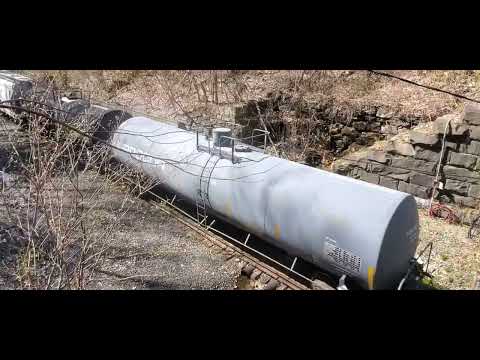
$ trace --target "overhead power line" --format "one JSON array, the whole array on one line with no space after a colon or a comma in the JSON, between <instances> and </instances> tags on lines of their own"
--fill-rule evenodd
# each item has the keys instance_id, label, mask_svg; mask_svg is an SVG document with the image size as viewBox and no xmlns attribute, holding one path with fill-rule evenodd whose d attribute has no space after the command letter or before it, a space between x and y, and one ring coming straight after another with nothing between
<instances>
[{"instance_id":1,"label":"overhead power line","mask_svg":"<svg viewBox=\"0 0 480 360\"><path fill-rule=\"evenodd\" d=\"M85 132L63 121L61 121L41 112L29 109L21 106L7 105L0 103L0 108L20 111L24 111L30 114L45 118L53 123L61 126L80 135L89 139L94 140L110 148L129 155L137 161L141 163L152 164L156 164L141 160L137 157L150 158L154 160L158 160L176 168L181 171L190 175L198 177L199 175L182 168L178 165L186 165L198 167L202 167L203 166L189 162L180 161L151 155L143 153L130 152L122 148L113 145L107 141ZM268 172L280 164L274 164L269 169L245 175L232 178L227 178L211 177L211 179L218 180L234 181L241 182L241 180L252 176L264 174ZM262 159L257 161L258 162L262 161Z\"/></svg>"},{"instance_id":2,"label":"overhead power line","mask_svg":"<svg viewBox=\"0 0 480 360\"><path fill-rule=\"evenodd\" d=\"M459 98L480 104L480 101L475 99L470 98L459 94L454 93L450 91L441 89L434 87L422 84L409 80L390 74L378 71L372 70L366 70L374 74L391 78L413 85L428 89L439 92L443 93Z\"/></svg>"}]
</instances>

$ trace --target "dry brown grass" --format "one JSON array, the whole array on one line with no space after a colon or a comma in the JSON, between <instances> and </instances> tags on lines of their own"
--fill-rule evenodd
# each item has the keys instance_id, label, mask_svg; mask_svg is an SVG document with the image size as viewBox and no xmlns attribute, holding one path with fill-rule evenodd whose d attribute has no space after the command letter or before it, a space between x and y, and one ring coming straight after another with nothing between
<instances>
[{"instance_id":1,"label":"dry brown grass","mask_svg":"<svg viewBox=\"0 0 480 360\"><path fill-rule=\"evenodd\" d=\"M262 110L263 127L274 121L281 121L286 127L288 135L285 144L271 146L273 153L294 161L304 161L308 153L315 153L324 159L325 165L334 160L328 150L329 137L315 110L326 107L328 114L323 114L330 119L350 118L357 112L365 109L382 108L400 117L415 116L427 122L447 113L460 112L463 107L463 102L447 95L362 71L282 70L239 71L151 71L130 75L126 72L104 72L104 77L117 76L130 82L110 95L111 100L136 109L148 114L171 119L186 119L192 124L205 124L230 127L233 119L232 107L244 104L248 101L265 99L271 94L280 94L284 97L282 109ZM449 90L467 96L480 98L479 71L420 71L390 71L396 75L427 85Z\"/></svg>"},{"instance_id":2,"label":"dry brown grass","mask_svg":"<svg viewBox=\"0 0 480 360\"><path fill-rule=\"evenodd\" d=\"M480 238L470 239L467 237L468 231L468 226L450 224L442 219L429 217L427 210L419 210L420 216L420 243L418 247L418 251L422 250L430 241L433 241L432 257L430 262L429 271L433 271L434 279L434 284L440 287L448 289L472 289L476 274L480 271Z\"/></svg>"},{"instance_id":3,"label":"dry brown grass","mask_svg":"<svg viewBox=\"0 0 480 360\"><path fill-rule=\"evenodd\" d=\"M138 78L145 74L145 71L137 70L44 70L46 71L38 70L34 71L26 71L27 74L37 80L44 80L53 82L59 88L64 88L79 87L93 98L101 100L108 100L115 96L123 89L128 86Z\"/></svg>"},{"instance_id":4,"label":"dry brown grass","mask_svg":"<svg viewBox=\"0 0 480 360\"><path fill-rule=\"evenodd\" d=\"M185 111L192 111L197 107L221 107L226 104L242 103L246 100L265 98L266 94L278 91L313 102L330 100L340 107L383 106L404 113L428 118L461 108L463 103L448 95L421 88L359 70L352 71L342 70L265 70L232 71L228 70L217 71L117 70L96 70L76 71L33 71L27 72L37 77L48 75L62 86L80 86L91 91L102 99L113 98L126 101L140 98L153 107L163 108L171 101L169 92L174 94ZM407 79L475 98L480 98L480 71L476 70L397 70L389 72Z\"/></svg>"},{"instance_id":5,"label":"dry brown grass","mask_svg":"<svg viewBox=\"0 0 480 360\"><path fill-rule=\"evenodd\" d=\"M248 100L265 98L269 93L280 92L305 101L313 106L320 103L326 103L340 112L348 112L367 107L383 107L398 114L419 116L427 121L443 114L462 111L463 102L448 95L359 71L273 71L263 70L258 71L146 71L137 73L126 71L77 72L58 75L59 79L72 85L83 84L97 92L102 99L110 99L129 106L140 106L142 110L170 117L181 115L196 119L203 118L214 122L225 116L227 107L237 104L243 104ZM475 273L480 270L480 257L479 240L469 240L466 236L467 230L466 226L451 225L442 220L429 217L421 210L421 240L419 250L430 241L434 241L433 257L431 263L437 285L458 290L471 288ZM447 90L470 97L480 99L480 71L437 71L427 70L404 71L398 70L391 73L413 81ZM285 112L285 120L296 121L291 112ZM302 149L307 147L308 143L301 143L297 146ZM381 143L377 143L375 148L381 148Z\"/></svg>"},{"instance_id":6,"label":"dry brown grass","mask_svg":"<svg viewBox=\"0 0 480 360\"><path fill-rule=\"evenodd\" d=\"M382 77L358 70L356 71L292 71L254 72L245 78L249 93L252 98L260 98L270 91L280 90L301 96L312 102L330 99L339 107L361 108L367 106L385 107L394 110L399 114L405 114L419 116L426 118L437 116L444 113L461 109L463 103L450 96L404 83L397 80ZM422 84L436 87L474 98L480 99L480 71L448 71L424 70L406 71L388 71L393 74Z\"/></svg>"}]
</instances>

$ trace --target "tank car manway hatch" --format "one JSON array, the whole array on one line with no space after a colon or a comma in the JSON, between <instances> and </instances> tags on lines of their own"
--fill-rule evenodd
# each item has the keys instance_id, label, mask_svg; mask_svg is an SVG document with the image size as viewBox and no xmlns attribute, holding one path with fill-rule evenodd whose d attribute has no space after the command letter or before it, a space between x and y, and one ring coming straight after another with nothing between
<instances>
[{"instance_id":1,"label":"tank car manway hatch","mask_svg":"<svg viewBox=\"0 0 480 360\"><path fill-rule=\"evenodd\" d=\"M261 129L253 129L251 136L242 138L233 137L230 128L210 127L199 128L195 130L196 136L196 150L218 156L217 161L211 161L212 157L207 162L201 173L199 180L199 187L197 197L195 202L196 208L197 222L208 230L214 230L224 236L230 237L228 235L213 228L215 220L213 220L208 224L207 205L209 200L208 193L209 183L214 169L217 164L219 159L225 158L230 160L232 164L250 160L242 157L242 153L247 153L253 151L265 153L266 149L269 132ZM428 272L428 268L432 246L431 242L422 250L417 258L413 257L410 262L408 269L398 286L398 290L406 287L411 286L407 281L416 276L416 280L423 276L432 277ZM240 241L235 239L231 239L256 252L266 258L279 264L269 256L260 252L257 250L248 246L248 242L252 234L248 233L244 241ZM313 280L294 270L298 259L297 255L287 270L302 278L311 282ZM338 281L337 290L349 290L345 283L348 274L343 274ZM428 248L430 250L425 272L423 269L423 264L419 259ZM254 146L253 142L259 139L262 140L263 147ZM205 141L201 142L201 135L202 133ZM411 231L410 238L417 229Z\"/></svg>"},{"instance_id":2,"label":"tank car manway hatch","mask_svg":"<svg viewBox=\"0 0 480 360\"><path fill-rule=\"evenodd\" d=\"M167 122L142 116L132 116L124 111L110 109L80 98L85 96L68 94L75 99L62 98L62 108L75 122L78 114L84 114L96 122L95 135L111 142L113 156L120 162L139 169L146 175L156 179L176 195L168 202L173 205L177 194L196 207L196 216L191 217L205 228L230 239L308 281L313 281L298 271L303 260L340 279L338 288L343 289L346 276L361 287L371 289L388 289L405 287L405 279L423 270L414 257L418 242L418 213L415 199L411 195L272 156L265 152L268 131L256 129L248 138L235 138L229 128L202 129L195 132L183 130ZM292 256L290 265L283 264L250 246L255 240L251 234ZM23 80L2 72L5 101L15 98L15 90ZM243 241L229 236L218 229L220 220L239 228L247 234ZM253 146L253 141L263 139L263 149ZM219 220L214 228L215 219L209 222L209 214Z\"/></svg>"},{"instance_id":3,"label":"tank car manway hatch","mask_svg":"<svg viewBox=\"0 0 480 360\"><path fill-rule=\"evenodd\" d=\"M233 164L237 164L243 161L248 162L252 160L241 155L254 151L264 153L266 152L267 142L269 131L261 129L253 129L251 136L241 138L233 137L231 128L221 127L206 127L195 129L196 139L196 147L197 151L207 153L211 156L203 169L199 178L199 187L195 203L197 222L207 230L212 230L227 238L256 253L310 283L313 280L294 269L299 258L295 256L290 266L286 266L268 255L248 245L252 235L248 231L245 240L241 241L232 237L225 233L213 227L216 221L215 219L208 223L207 209L209 208L209 185L212 175L214 169L220 159L227 159ZM344 276L340 281L337 289L346 291L345 280ZM260 141L264 147L253 146Z\"/></svg>"},{"instance_id":4,"label":"tank car manway hatch","mask_svg":"<svg viewBox=\"0 0 480 360\"><path fill-rule=\"evenodd\" d=\"M266 152L266 143L269 132L265 130L257 129L253 129L252 136L240 139L232 136L232 131L230 128L210 127L205 127L201 129L196 129L196 151L208 153L211 156L206 163L199 177L199 187L195 201L197 217L199 224L209 228L214 224L215 220L207 226L207 206L212 207L209 203L209 187L211 178L216 165L221 159L225 158L230 160L233 165L242 161L241 153L256 151L261 149L253 147L253 141L259 138L263 138L264 147L260 151ZM252 145L241 144L240 141L248 141L249 139ZM200 141L200 133L203 133L204 141ZM246 245L250 237L250 233L244 243Z\"/></svg>"},{"instance_id":5,"label":"tank car manway hatch","mask_svg":"<svg viewBox=\"0 0 480 360\"><path fill-rule=\"evenodd\" d=\"M141 116L131 118L122 123L112 140L114 146L123 150L112 150L117 160L140 169L143 173L156 179L175 194L172 204L178 195L196 206L196 221L208 230L218 233L259 254L249 243L251 234L291 255L293 260L290 265L281 264L264 253L260 255L307 281L313 281L296 271L301 259L341 279L338 288L344 289L345 276L363 288L376 289L403 288L405 275L411 276L416 269L414 256L418 242L418 213L415 200L411 195L272 156L265 152L268 131L257 129L249 138L235 138L228 128L198 129L194 132ZM243 241L235 239L213 227L216 219L210 220L209 214L249 233ZM258 138L263 140L264 149L247 144Z\"/></svg>"}]
</instances>

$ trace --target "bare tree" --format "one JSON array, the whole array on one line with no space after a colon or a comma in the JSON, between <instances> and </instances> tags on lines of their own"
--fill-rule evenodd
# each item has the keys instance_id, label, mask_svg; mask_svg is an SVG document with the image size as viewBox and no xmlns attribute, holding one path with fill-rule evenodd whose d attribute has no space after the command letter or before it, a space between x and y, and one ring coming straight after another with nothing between
<instances>
[{"instance_id":1,"label":"bare tree","mask_svg":"<svg viewBox=\"0 0 480 360\"><path fill-rule=\"evenodd\" d=\"M100 267L109 248L109 241L115 228L128 211L131 205L130 198L142 195L140 189L148 188L154 185L153 180L146 179L133 170L112 162L109 148L98 144L92 144L91 139L49 122L47 117L29 114L27 110L23 115L24 119L22 132L3 131L3 140L9 147L10 164L16 164L18 180L15 186L2 186L0 206L7 222L17 230L16 234L23 239L23 246L18 254L16 275L19 287L34 289L81 289L86 288ZM108 221L102 224L100 233L96 214L104 205L104 198L112 188L125 182L126 177L138 185L125 187L125 196L115 208L108 209L111 215ZM42 98L24 105L25 109L40 113L52 110L42 104ZM91 125L87 117L78 117L74 126L87 130ZM12 123L1 117L0 128L4 129Z\"/></svg>"}]
</instances>

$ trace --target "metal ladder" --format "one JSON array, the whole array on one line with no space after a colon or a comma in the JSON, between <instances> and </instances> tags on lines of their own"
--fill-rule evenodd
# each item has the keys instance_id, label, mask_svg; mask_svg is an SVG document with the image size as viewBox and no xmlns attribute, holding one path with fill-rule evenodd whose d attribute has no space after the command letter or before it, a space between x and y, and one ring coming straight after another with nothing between
<instances>
[{"instance_id":1,"label":"metal ladder","mask_svg":"<svg viewBox=\"0 0 480 360\"><path fill-rule=\"evenodd\" d=\"M215 156L211 155L207 162L202 170L199 181L199 189L197 190L196 205L197 219L198 223L208 229L207 217L208 219L207 210L207 203L209 203L209 199L208 194L209 186L211 175L219 159L220 158L215 159Z\"/></svg>"}]
</instances>

